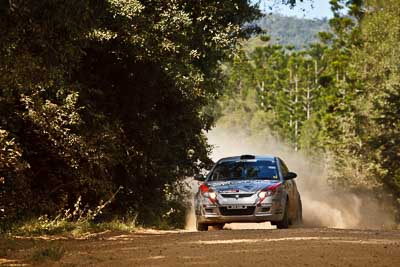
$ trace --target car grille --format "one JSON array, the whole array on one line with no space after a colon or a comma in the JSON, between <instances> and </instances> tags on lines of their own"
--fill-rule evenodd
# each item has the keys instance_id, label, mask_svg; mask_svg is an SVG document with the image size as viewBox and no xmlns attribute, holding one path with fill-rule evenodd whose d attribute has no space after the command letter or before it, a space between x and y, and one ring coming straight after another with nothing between
<instances>
[{"instance_id":1,"label":"car grille","mask_svg":"<svg viewBox=\"0 0 400 267\"><path fill-rule=\"evenodd\" d=\"M240 216L253 215L255 210L255 208L254 206L250 206L245 209L229 209L226 207L221 207L219 208L221 215L226 216Z\"/></svg>"},{"instance_id":2,"label":"car grille","mask_svg":"<svg viewBox=\"0 0 400 267\"><path fill-rule=\"evenodd\" d=\"M252 193L248 194L221 194L222 197L227 198L237 198L236 196L238 196L238 198L251 197L254 194Z\"/></svg>"}]
</instances>

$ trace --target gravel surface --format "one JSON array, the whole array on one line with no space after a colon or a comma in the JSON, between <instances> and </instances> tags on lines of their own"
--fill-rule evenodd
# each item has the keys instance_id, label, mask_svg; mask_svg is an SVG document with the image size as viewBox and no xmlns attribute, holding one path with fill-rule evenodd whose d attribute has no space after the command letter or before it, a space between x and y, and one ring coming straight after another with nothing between
<instances>
[{"instance_id":1,"label":"gravel surface","mask_svg":"<svg viewBox=\"0 0 400 267\"><path fill-rule=\"evenodd\" d=\"M250 230L226 230L202 232L176 231L141 231L137 233L123 233L107 232L79 239L75 238L48 238L0 240L0 266L27 266L31 265L46 266L400 266L400 231L364 230L345 230L321 228L309 229L299 229L279 230L254 229ZM32 254L49 247L60 247L65 251L60 259L55 261L45 258L38 261L32 261Z\"/></svg>"}]
</instances>

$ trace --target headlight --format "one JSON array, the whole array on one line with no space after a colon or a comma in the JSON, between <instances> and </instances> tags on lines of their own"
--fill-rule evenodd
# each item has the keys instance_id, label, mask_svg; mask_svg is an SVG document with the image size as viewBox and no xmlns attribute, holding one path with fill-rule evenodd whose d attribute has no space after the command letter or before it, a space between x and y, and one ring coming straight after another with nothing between
<instances>
[{"instance_id":1,"label":"headlight","mask_svg":"<svg viewBox=\"0 0 400 267\"><path fill-rule=\"evenodd\" d=\"M210 199L216 199L216 193L212 191L208 193Z\"/></svg>"},{"instance_id":2,"label":"headlight","mask_svg":"<svg viewBox=\"0 0 400 267\"><path fill-rule=\"evenodd\" d=\"M260 191L262 192L259 192L258 196L260 196L258 197L263 199L267 196L267 192L265 191Z\"/></svg>"},{"instance_id":3,"label":"headlight","mask_svg":"<svg viewBox=\"0 0 400 267\"><path fill-rule=\"evenodd\" d=\"M202 195L207 198L214 204L216 204L216 192L205 183L203 183L199 188L201 192Z\"/></svg>"},{"instance_id":4,"label":"headlight","mask_svg":"<svg viewBox=\"0 0 400 267\"><path fill-rule=\"evenodd\" d=\"M258 195L259 197L259 198L263 199L267 197L267 196L271 196L273 193L273 191L261 191L261 193L260 191Z\"/></svg>"},{"instance_id":5,"label":"headlight","mask_svg":"<svg viewBox=\"0 0 400 267\"><path fill-rule=\"evenodd\" d=\"M279 188L280 190L280 186L283 184L280 182L273 184L263 189L258 194L259 199L258 204L262 204L260 203L263 202L266 197L271 196L276 193Z\"/></svg>"}]
</instances>

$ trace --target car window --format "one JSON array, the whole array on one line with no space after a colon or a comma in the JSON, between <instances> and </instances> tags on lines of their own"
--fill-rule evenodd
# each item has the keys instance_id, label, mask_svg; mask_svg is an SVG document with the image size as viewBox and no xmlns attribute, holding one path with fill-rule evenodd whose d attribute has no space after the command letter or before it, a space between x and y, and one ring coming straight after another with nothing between
<instances>
[{"instance_id":1,"label":"car window","mask_svg":"<svg viewBox=\"0 0 400 267\"><path fill-rule=\"evenodd\" d=\"M285 163L280 159L281 167L282 175L285 177L289 172L289 170Z\"/></svg>"},{"instance_id":2,"label":"car window","mask_svg":"<svg viewBox=\"0 0 400 267\"><path fill-rule=\"evenodd\" d=\"M277 173L275 161L263 160L253 160L251 161L227 161L219 163L215 168L210 176L210 181L240 180L279 180Z\"/></svg>"}]
</instances>

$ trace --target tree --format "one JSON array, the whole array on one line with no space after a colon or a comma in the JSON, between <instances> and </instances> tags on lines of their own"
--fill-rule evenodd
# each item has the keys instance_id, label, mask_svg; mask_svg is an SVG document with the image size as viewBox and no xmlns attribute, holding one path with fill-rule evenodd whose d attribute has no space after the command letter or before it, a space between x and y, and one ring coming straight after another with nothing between
<instances>
[{"instance_id":1,"label":"tree","mask_svg":"<svg viewBox=\"0 0 400 267\"><path fill-rule=\"evenodd\" d=\"M398 43L400 40L400 36L399 32L400 28L400 3L397 1L377 1L371 0L365 2L365 9L368 10L362 23L362 30L363 46L358 49L356 55L356 64L360 79L364 84L364 95L362 99L365 107L364 117L366 121L364 131L368 133L364 141L371 154L371 158L381 171L379 176L382 180L388 190L394 195L396 204L399 209L400 205L400 168L399 161L400 149L399 145L400 113L399 107L400 99L400 73L398 68L400 61Z\"/></svg>"},{"instance_id":2,"label":"tree","mask_svg":"<svg viewBox=\"0 0 400 267\"><path fill-rule=\"evenodd\" d=\"M116 199L102 216L137 216L138 221L147 224L166 224L181 226L185 215L185 192L183 182L185 178L211 162L208 156L209 149L203 131L211 127L212 119L202 108L220 92L220 62L228 60L238 39L248 36L252 31L243 24L258 17L258 9L246 0L224 1L182 1L140 0L66 1L42 0L38 1L2 1L0 8L0 128L2 132L0 148L10 147L12 159L1 166L1 208L4 212L3 221L45 214L54 215L61 209L72 207L78 198L91 209L111 196L122 185Z\"/></svg>"}]
</instances>

